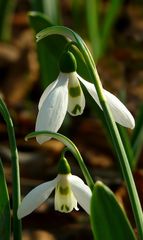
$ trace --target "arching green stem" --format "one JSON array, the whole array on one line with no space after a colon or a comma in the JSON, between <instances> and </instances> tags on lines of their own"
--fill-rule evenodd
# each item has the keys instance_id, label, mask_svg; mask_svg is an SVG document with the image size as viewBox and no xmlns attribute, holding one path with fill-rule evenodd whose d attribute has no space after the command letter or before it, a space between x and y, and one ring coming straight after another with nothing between
<instances>
[{"instance_id":1,"label":"arching green stem","mask_svg":"<svg viewBox=\"0 0 143 240\"><path fill-rule=\"evenodd\" d=\"M27 135L25 138L27 141L30 138L37 137L35 136L42 135L46 135L56 139L60 141L66 146L67 146L68 150L70 150L77 161L79 165L84 176L88 186L89 186L91 190L93 190L94 184L94 183L86 166L80 153L78 149L75 145L70 139L65 136L61 134L48 131L36 131L38 132L33 132Z\"/></svg>"},{"instance_id":2,"label":"arching green stem","mask_svg":"<svg viewBox=\"0 0 143 240\"><path fill-rule=\"evenodd\" d=\"M55 27L51 27L44 29L44 30L37 34L37 41L41 40L49 35L56 34L60 34L72 40L70 41L75 41L78 47L82 54L87 65L88 70L91 78L91 80L94 84L96 88L99 100L103 110L106 121L111 137L119 162L122 172L127 188L135 219L138 231L139 239L142 240L143 238L143 217L142 210L140 202L133 177L129 164L129 163L123 144L118 130L115 122L113 118L107 102L105 97L103 93L103 90L101 82L95 65L92 57L87 47L81 37L73 31L65 27L61 26L53 26Z\"/></svg>"}]
</instances>

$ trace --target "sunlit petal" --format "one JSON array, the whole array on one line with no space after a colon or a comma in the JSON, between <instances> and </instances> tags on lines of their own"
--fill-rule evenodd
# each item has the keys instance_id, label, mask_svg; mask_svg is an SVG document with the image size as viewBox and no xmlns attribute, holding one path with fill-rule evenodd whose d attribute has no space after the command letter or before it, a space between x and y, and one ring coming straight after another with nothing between
<instances>
[{"instance_id":1,"label":"sunlit petal","mask_svg":"<svg viewBox=\"0 0 143 240\"><path fill-rule=\"evenodd\" d=\"M61 74L57 84L56 85L51 91L43 103L38 113L37 119L36 122L36 131L40 131L45 130L55 132L57 132L61 126L65 117L67 111L68 101L68 86L67 88L68 82L68 75L66 74ZM37 136L36 138L37 140L40 144L50 139L51 138L46 135L41 135L43 136Z\"/></svg>"},{"instance_id":2,"label":"sunlit petal","mask_svg":"<svg viewBox=\"0 0 143 240\"><path fill-rule=\"evenodd\" d=\"M69 94L68 111L71 114L69 115L75 116L80 115L82 114L85 107L85 98L81 87L79 81L75 72L69 74L69 82L68 86Z\"/></svg>"},{"instance_id":3,"label":"sunlit petal","mask_svg":"<svg viewBox=\"0 0 143 240\"><path fill-rule=\"evenodd\" d=\"M109 92L105 90L104 89L104 93L106 97L110 108L114 118L116 122L120 124L125 127L133 129L135 127L135 123L134 119L132 115L122 102L114 95Z\"/></svg>"},{"instance_id":4,"label":"sunlit petal","mask_svg":"<svg viewBox=\"0 0 143 240\"><path fill-rule=\"evenodd\" d=\"M100 102L99 101L96 89L94 85L94 84L91 83L85 80L81 77L79 77L81 76L77 74L78 79L79 79L86 88L89 93L96 102L100 107L101 108Z\"/></svg>"},{"instance_id":5,"label":"sunlit petal","mask_svg":"<svg viewBox=\"0 0 143 240\"><path fill-rule=\"evenodd\" d=\"M22 201L18 209L18 218L20 219L24 217L32 212L44 202L49 196L53 190L56 186L57 182L57 178L54 179L54 180L44 183L40 185L35 188L30 192L26 195L26 196Z\"/></svg>"},{"instance_id":6,"label":"sunlit petal","mask_svg":"<svg viewBox=\"0 0 143 240\"><path fill-rule=\"evenodd\" d=\"M116 122L120 124L125 127L127 127L133 129L135 125L135 123L134 119L132 115L125 106L116 96L105 90L103 90L110 108L113 116ZM83 84L86 88L89 93L100 107L102 109L101 105L98 98L97 92L95 88L94 84L91 83L86 81L83 79L78 75L78 77Z\"/></svg>"},{"instance_id":7,"label":"sunlit petal","mask_svg":"<svg viewBox=\"0 0 143 240\"><path fill-rule=\"evenodd\" d=\"M41 107L46 98L50 92L54 89L57 84L60 77L59 75L58 79L51 83L44 91L41 97L40 98L38 106L39 111Z\"/></svg>"},{"instance_id":8,"label":"sunlit petal","mask_svg":"<svg viewBox=\"0 0 143 240\"><path fill-rule=\"evenodd\" d=\"M69 175L69 181L71 185L71 188L75 197L77 200L77 201L84 210L89 214L90 214L90 204L92 193L89 187L78 177L73 175Z\"/></svg>"}]
</instances>

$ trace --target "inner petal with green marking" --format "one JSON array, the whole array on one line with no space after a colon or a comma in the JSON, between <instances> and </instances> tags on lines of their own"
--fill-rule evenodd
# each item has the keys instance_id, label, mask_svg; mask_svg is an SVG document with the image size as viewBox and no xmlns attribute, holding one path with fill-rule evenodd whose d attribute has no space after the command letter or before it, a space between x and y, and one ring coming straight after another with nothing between
<instances>
[{"instance_id":1,"label":"inner petal with green marking","mask_svg":"<svg viewBox=\"0 0 143 240\"><path fill-rule=\"evenodd\" d=\"M68 90L69 93L68 98L68 111L70 114L71 115L75 116L80 115L82 114L85 106L85 100L83 92L79 81L75 72L71 72L73 73L69 73L69 77Z\"/></svg>"},{"instance_id":2,"label":"inner petal with green marking","mask_svg":"<svg viewBox=\"0 0 143 240\"><path fill-rule=\"evenodd\" d=\"M77 209L77 201L74 196L69 183L68 180L68 174L60 174L60 179L55 190L55 210L62 212L68 213L66 212L71 212L74 208Z\"/></svg>"}]
</instances>

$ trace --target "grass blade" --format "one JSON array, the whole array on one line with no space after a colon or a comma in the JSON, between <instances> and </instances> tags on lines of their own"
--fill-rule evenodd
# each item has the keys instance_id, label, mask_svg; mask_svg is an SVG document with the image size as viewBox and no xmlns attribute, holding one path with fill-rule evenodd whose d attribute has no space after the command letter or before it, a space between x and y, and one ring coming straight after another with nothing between
<instances>
[{"instance_id":1,"label":"grass blade","mask_svg":"<svg viewBox=\"0 0 143 240\"><path fill-rule=\"evenodd\" d=\"M1 195L0 200L0 239L5 240L10 240L10 230L11 226L10 215L10 207L8 191L6 182L4 172L3 166L0 158L0 197Z\"/></svg>"}]
</instances>

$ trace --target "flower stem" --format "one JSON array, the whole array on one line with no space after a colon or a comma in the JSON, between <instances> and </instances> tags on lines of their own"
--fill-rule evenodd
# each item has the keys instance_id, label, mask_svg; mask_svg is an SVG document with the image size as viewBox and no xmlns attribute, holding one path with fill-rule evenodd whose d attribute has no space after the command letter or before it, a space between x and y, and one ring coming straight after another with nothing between
<instances>
[{"instance_id":1,"label":"flower stem","mask_svg":"<svg viewBox=\"0 0 143 240\"><path fill-rule=\"evenodd\" d=\"M58 133L46 131L36 131L38 132L33 132L27 135L25 138L26 141L31 138L35 137L39 135L47 135L56 139L59 141L61 141L66 147L63 151L62 155L63 154L64 155L67 150L71 152L77 161L84 176L87 184L90 188L92 192L94 186L94 182L90 174L78 149L76 146L70 139L63 135Z\"/></svg>"},{"instance_id":2,"label":"flower stem","mask_svg":"<svg viewBox=\"0 0 143 240\"><path fill-rule=\"evenodd\" d=\"M54 27L50 27L43 30L37 34L37 41L39 41L49 35L55 34L59 34L65 36L71 40L75 42L76 45L79 49L83 56L88 68L91 79L94 84L95 85L99 100L102 107L103 111L105 117L109 132L110 132L112 142L118 157L119 163L121 167L122 172L127 188L134 215L138 231L139 239L142 240L143 238L143 217L142 210L140 202L135 184L129 163L123 144L118 130L115 122L113 118L106 99L103 93L103 90L101 82L95 65L92 57L86 45L80 36L70 29L62 26L52 26Z\"/></svg>"},{"instance_id":3,"label":"flower stem","mask_svg":"<svg viewBox=\"0 0 143 240\"><path fill-rule=\"evenodd\" d=\"M99 99L100 102L103 109L103 111L109 131L111 136L112 142L116 152L122 172L127 188L129 196L133 211L138 231L139 239L142 240L143 238L143 217L142 210L139 198L135 184L131 170L129 163L123 144L116 124L113 118L107 102L103 93L103 89L101 83L96 67L93 65L93 61L90 60L91 55L90 57L88 54L83 48L83 45L81 49L85 58L87 65L88 66L91 78L96 88Z\"/></svg>"},{"instance_id":4,"label":"flower stem","mask_svg":"<svg viewBox=\"0 0 143 240\"><path fill-rule=\"evenodd\" d=\"M0 111L6 123L8 132L9 141L11 153L12 171L12 175L13 191L12 195L13 199L13 230L14 240L21 240L22 238L22 229L21 222L17 217L17 210L20 203L20 182L19 165L19 161L17 148L16 143L15 134L14 130L13 123L8 110L3 100L0 97Z\"/></svg>"}]
</instances>

